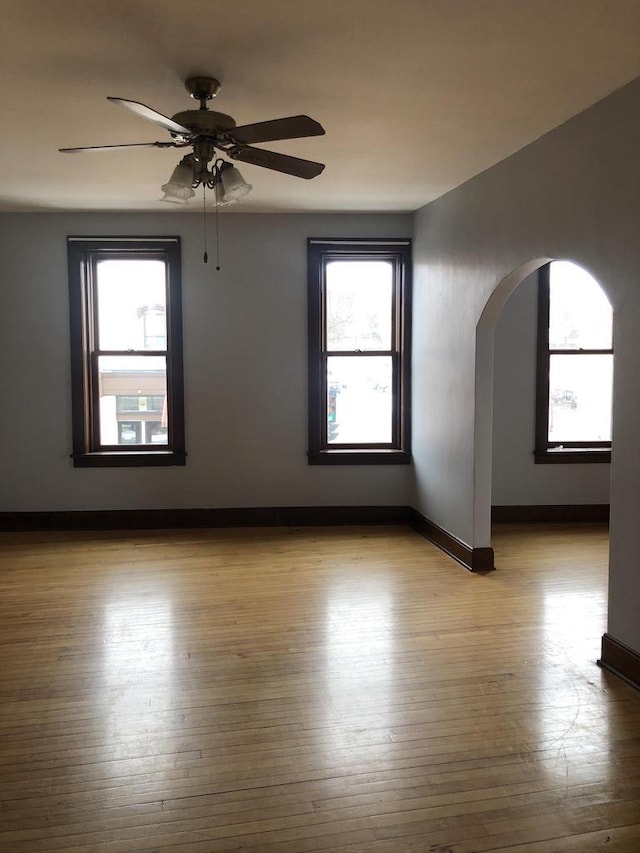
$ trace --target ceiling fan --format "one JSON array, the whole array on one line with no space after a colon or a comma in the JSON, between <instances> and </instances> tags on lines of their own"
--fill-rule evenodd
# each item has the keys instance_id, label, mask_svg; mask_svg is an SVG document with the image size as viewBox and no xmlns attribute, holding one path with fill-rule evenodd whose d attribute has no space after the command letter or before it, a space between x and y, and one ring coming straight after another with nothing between
<instances>
[{"instance_id":1,"label":"ceiling fan","mask_svg":"<svg viewBox=\"0 0 640 853\"><path fill-rule=\"evenodd\" d=\"M214 78L199 76L188 78L184 84L191 97L200 102L200 108L179 112L170 118L139 102L115 97L107 97L109 101L119 104L168 131L171 136L171 140L127 144L66 148L58 149L63 153L74 153L84 151L106 151L129 148L151 147L160 148L192 148L191 152L184 157L162 189L165 195L162 200L185 203L195 195L194 190L199 184L213 189L222 190L220 203L226 204L246 194L251 188L229 162L217 157L217 151L235 161L240 161L305 179L314 178L324 170L324 164L290 156L251 146L256 143L324 135L325 131L319 123L304 114L239 126L231 116L210 110L206 103L216 96L220 87L219 81Z\"/></svg>"}]
</instances>

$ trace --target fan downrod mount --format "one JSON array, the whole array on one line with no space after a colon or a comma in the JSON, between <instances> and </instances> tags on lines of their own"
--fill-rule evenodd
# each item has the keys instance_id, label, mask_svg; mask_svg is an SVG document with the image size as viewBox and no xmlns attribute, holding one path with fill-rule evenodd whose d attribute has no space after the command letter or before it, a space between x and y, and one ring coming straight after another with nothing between
<instances>
[{"instance_id":1,"label":"fan downrod mount","mask_svg":"<svg viewBox=\"0 0 640 853\"><path fill-rule=\"evenodd\" d=\"M198 76L188 78L185 82L185 87L191 97L202 102L216 97L221 85L217 79L208 77Z\"/></svg>"}]
</instances>

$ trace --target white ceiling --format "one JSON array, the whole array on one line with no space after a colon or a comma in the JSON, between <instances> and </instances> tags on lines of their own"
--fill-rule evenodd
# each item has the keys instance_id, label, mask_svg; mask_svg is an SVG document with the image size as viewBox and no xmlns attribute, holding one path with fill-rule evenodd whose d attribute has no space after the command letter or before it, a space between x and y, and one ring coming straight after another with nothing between
<instances>
[{"instance_id":1,"label":"white ceiling","mask_svg":"<svg viewBox=\"0 0 640 853\"><path fill-rule=\"evenodd\" d=\"M247 211L412 211L494 164L640 74L640 0L318 0L245 0L240 3L194 0L3 0L0 42L1 115L0 210L168 210L158 192L182 154L175 150L146 149L64 155L57 148L169 139L169 134L105 99L108 95L140 101L167 115L196 106L182 86L186 77L199 74L215 76L223 83L213 108L232 115L240 125L305 112L325 126L327 136L268 144L263 147L326 163L325 173L310 182L241 163L242 174L255 188L235 209Z\"/></svg>"}]
</instances>

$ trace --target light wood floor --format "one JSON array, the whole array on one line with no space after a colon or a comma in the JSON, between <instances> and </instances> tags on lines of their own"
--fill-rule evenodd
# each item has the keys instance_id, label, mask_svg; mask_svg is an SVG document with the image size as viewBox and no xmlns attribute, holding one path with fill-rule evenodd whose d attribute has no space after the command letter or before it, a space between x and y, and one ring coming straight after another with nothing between
<instances>
[{"instance_id":1,"label":"light wood floor","mask_svg":"<svg viewBox=\"0 0 640 853\"><path fill-rule=\"evenodd\" d=\"M0 670L0 852L7 853L62 851L197 853L303 853L316 850L349 853L552 853L556 851L634 853L640 852L640 695L594 665L605 626L607 537L604 527L500 527L494 539L498 572L472 576L408 528L401 526L124 533L4 534L0 540Z\"/></svg>"}]
</instances>

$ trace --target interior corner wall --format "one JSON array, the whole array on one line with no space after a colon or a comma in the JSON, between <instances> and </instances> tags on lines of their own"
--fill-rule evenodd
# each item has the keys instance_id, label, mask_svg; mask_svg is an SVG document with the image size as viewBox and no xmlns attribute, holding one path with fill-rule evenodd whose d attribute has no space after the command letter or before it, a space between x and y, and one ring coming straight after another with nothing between
<instances>
[{"instance_id":1,"label":"interior corner wall","mask_svg":"<svg viewBox=\"0 0 640 853\"><path fill-rule=\"evenodd\" d=\"M307 461L307 308L306 237L411 237L411 215L222 214L220 218L221 272L216 272L214 263L202 264L202 215L182 212L152 214L20 213L0 215L0 462L0 512L86 510L358 505L407 505L412 495L413 472L411 466L308 466ZM74 468L71 461L71 411L68 292L66 236L180 236L182 240L186 440L188 456L186 467L134 468Z\"/></svg>"},{"instance_id":2,"label":"interior corner wall","mask_svg":"<svg viewBox=\"0 0 640 853\"><path fill-rule=\"evenodd\" d=\"M502 309L495 327L494 348L492 470L492 504L500 506L609 504L610 465L605 463L589 464L536 464L534 460L535 428L538 286L535 272L517 286Z\"/></svg>"},{"instance_id":3,"label":"interior corner wall","mask_svg":"<svg viewBox=\"0 0 640 853\"><path fill-rule=\"evenodd\" d=\"M640 547L640 491L640 455L637 438L640 427L640 396L637 392L637 366L640 362L640 286L640 241L636 238L640 215L640 81L636 80L520 151L417 212L414 233L413 453L416 476L416 509L473 548L489 545L489 524L475 524L478 515L488 519L489 494L474 494L475 457L491 455L490 431L476 429L475 394L481 383L491 384L481 372L476 376L475 352L477 323L491 294L511 272L535 258L562 258L575 261L596 277L612 302L616 335L611 482L609 632L621 641L640 651L640 574L636 566ZM476 434L488 435L475 445Z\"/></svg>"}]
</instances>

